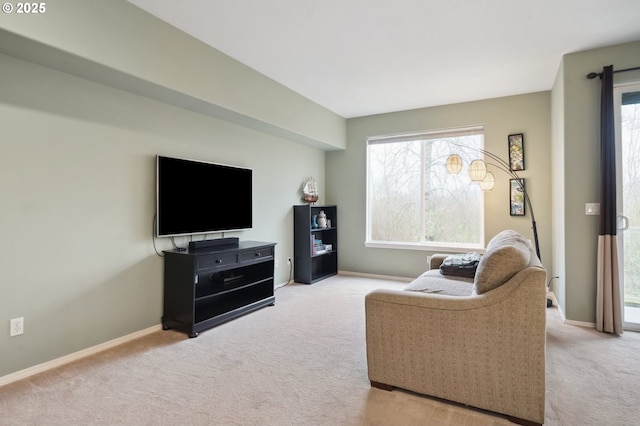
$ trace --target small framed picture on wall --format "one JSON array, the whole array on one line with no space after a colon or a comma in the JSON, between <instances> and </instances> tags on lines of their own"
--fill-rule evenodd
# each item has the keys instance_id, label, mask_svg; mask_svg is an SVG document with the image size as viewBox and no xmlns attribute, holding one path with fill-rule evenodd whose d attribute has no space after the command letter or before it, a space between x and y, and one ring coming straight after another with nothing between
<instances>
[{"instance_id":1,"label":"small framed picture on wall","mask_svg":"<svg viewBox=\"0 0 640 426\"><path fill-rule=\"evenodd\" d=\"M508 135L509 162L511 171L519 171L525 169L524 150L524 137L522 133L514 134Z\"/></svg>"},{"instance_id":2,"label":"small framed picture on wall","mask_svg":"<svg viewBox=\"0 0 640 426\"><path fill-rule=\"evenodd\" d=\"M524 178L520 178L518 179L510 179L510 216L525 216L525 186Z\"/></svg>"}]
</instances>

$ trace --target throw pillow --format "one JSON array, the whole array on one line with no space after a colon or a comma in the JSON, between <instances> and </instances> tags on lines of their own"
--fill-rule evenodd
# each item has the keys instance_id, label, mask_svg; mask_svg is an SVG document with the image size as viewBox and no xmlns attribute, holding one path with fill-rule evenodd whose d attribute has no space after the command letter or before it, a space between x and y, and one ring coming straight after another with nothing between
<instances>
[{"instance_id":1,"label":"throw pillow","mask_svg":"<svg viewBox=\"0 0 640 426\"><path fill-rule=\"evenodd\" d=\"M481 259L478 265L474 281L475 294L483 294L500 286L529 264L530 258L530 243L523 237L513 231L505 231L493 238L487 247L487 251Z\"/></svg>"}]
</instances>

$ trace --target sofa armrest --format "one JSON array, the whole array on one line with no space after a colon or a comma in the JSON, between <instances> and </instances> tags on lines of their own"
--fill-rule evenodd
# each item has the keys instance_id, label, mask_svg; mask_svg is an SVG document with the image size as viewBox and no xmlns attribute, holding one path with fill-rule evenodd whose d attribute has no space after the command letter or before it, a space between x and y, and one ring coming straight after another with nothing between
<instances>
[{"instance_id":1,"label":"sofa armrest","mask_svg":"<svg viewBox=\"0 0 640 426\"><path fill-rule=\"evenodd\" d=\"M429 265L429 269L439 269L443 262L449 255L445 254L435 254L430 257Z\"/></svg>"}]
</instances>

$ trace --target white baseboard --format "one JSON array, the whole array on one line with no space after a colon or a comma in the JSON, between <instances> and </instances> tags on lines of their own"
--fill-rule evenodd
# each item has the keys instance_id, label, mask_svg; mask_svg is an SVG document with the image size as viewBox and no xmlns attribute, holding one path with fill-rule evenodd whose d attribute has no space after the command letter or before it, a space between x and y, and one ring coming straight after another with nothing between
<instances>
[{"instance_id":1,"label":"white baseboard","mask_svg":"<svg viewBox=\"0 0 640 426\"><path fill-rule=\"evenodd\" d=\"M554 305L558 310L561 320L565 324L589 328L596 328L596 324L587 322L571 320L567 320L564 312L560 305L558 304L554 294L551 292L547 292L548 296L553 300Z\"/></svg>"},{"instance_id":2,"label":"white baseboard","mask_svg":"<svg viewBox=\"0 0 640 426\"><path fill-rule=\"evenodd\" d=\"M596 328L596 324L594 323L584 322L580 321L568 320L565 319L564 322L565 324L583 327L590 328Z\"/></svg>"},{"instance_id":3,"label":"white baseboard","mask_svg":"<svg viewBox=\"0 0 640 426\"><path fill-rule=\"evenodd\" d=\"M153 333L162 329L161 325L156 325L151 327L90 347L64 356L59 358L18 371L2 377L0 377L0 387L32 376L61 366L80 359L103 351L122 344L142 337L149 334Z\"/></svg>"},{"instance_id":4,"label":"white baseboard","mask_svg":"<svg viewBox=\"0 0 640 426\"><path fill-rule=\"evenodd\" d=\"M386 279L405 282L411 282L416 278L403 277L393 276L374 274L365 273L339 270L338 273L340 275L354 276L358 276L367 278L382 279Z\"/></svg>"}]
</instances>

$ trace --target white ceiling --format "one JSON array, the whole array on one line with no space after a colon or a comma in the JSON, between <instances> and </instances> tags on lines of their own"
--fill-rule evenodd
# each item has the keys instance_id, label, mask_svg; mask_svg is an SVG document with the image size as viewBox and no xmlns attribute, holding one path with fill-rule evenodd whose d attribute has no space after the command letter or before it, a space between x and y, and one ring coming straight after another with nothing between
<instances>
[{"instance_id":1,"label":"white ceiling","mask_svg":"<svg viewBox=\"0 0 640 426\"><path fill-rule=\"evenodd\" d=\"M540 91L551 90L563 54L640 39L640 0L322 0L128 0L141 8L345 118Z\"/></svg>"}]
</instances>

